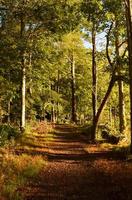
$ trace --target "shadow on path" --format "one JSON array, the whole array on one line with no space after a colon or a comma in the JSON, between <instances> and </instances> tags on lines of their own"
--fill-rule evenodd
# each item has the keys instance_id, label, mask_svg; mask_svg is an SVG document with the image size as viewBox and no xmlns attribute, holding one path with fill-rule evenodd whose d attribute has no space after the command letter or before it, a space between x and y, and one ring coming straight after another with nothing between
<instances>
[{"instance_id":1,"label":"shadow on path","mask_svg":"<svg viewBox=\"0 0 132 200\"><path fill-rule=\"evenodd\" d=\"M48 160L47 166L42 170L40 174L34 182L29 184L24 190L26 195L25 199L28 200L132 200L131 182L132 183L132 165L123 161L124 157L123 155L107 151L103 151L96 145L89 144L90 149L96 149L96 151L85 151L86 143L85 139L81 135L78 128L74 127L59 125L55 127L55 131L53 135L53 140L49 141L45 145L44 141L40 146L39 145L33 149L28 150L24 150L24 153L28 153L34 155L38 154L43 156L47 156ZM42 135L37 137L38 140L43 141ZM17 154L22 153L18 151Z\"/></svg>"}]
</instances>

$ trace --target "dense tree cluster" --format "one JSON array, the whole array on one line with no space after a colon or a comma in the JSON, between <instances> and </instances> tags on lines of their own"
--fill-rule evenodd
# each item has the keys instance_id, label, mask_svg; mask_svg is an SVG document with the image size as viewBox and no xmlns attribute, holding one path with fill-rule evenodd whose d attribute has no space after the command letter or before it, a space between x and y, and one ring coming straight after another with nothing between
<instances>
[{"instance_id":1,"label":"dense tree cluster","mask_svg":"<svg viewBox=\"0 0 132 200\"><path fill-rule=\"evenodd\" d=\"M131 4L129 0L67 0L68 1L60 0L34 0L0 0L0 87L0 119L1 123L12 123L21 127L22 132L25 128L26 120L46 120L59 123L72 122L82 124L92 124L92 139L94 140L98 123L108 124L123 135L130 120L129 113L130 107L129 100L129 86L132 87L131 79L132 63L132 29ZM131 98L132 100L132 89L131 90Z\"/></svg>"}]
</instances>

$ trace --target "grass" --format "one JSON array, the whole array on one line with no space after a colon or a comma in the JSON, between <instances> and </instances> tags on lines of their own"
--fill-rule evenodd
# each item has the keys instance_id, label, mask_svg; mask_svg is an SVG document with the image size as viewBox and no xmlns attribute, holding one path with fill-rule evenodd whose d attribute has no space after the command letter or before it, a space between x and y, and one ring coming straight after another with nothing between
<instances>
[{"instance_id":1,"label":"grass","mask_svg":"<svg viewBox=\"0 0 132 200\"><path fill-rule=\"evenodd\" d=\"M10 152L6 151L4 155L0 165L1 165L0 176L0 194L1 198L3 196L7 198L9 200L14 200L23 199L22 195L20 194L19 190L20 186L21 188L31 177L32 179L37 176L41 169L45 166L46 162L41 156L32 156L24 154L17 156L19 155L11 154Z\"/></svg>"},{"instance_id":2,"label":"grass","mask_svg":"<svg viewBox=\"0 0 132 200\"><path fill-rule=\"evenodd\" d=\"M34 179L39 173L46 165L46 157L44 156L38 155L34 155L30 154L30 151L34 148L35 151L38 147L43 147L43 145L47 142L52 140L53 135L48 133L53 131L53 126L44 122L35 123L33 122L29 124L28 124L25 132L23 136L15 141L13 140L7 143L6 144L5 146L0 148L0 200L21 200L25 199L21 191L22 187L30 181L33 181ZM28 154L24 154L24 149L29 149ZM17 150L20 150L21 148L21 151L19 151L19 155L16 155ZM42 138L42 140L40 143L40 138Z\"/></svg>"},{"instance_id":3,"label":"grass","mask_svg":"<svg viewBox=\"0 0 132 200\"><path fill-rule=\"evenodd\" d=\"M40 146L40 147L44 145L44 143L48 143L48 142L53 140L53 126L52 124L48 124L45 122L33 122L29 124L28 124L26 128L25 132L19 141L21 147L22 146L26 148L32 146L30 147L35 147ZM41 138L41 142L40 140Z\"/></svg>"}]
</instances>

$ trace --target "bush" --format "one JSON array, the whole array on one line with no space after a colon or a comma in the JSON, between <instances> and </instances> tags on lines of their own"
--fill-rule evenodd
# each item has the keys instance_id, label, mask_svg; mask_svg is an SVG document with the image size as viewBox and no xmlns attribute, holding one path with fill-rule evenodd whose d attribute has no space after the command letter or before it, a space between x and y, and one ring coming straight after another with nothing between
<instances>
[{"instance_id":1,"label":"bush","mask_svg":"<svg viewBox=\"0 0 132 200\"><path fill-rule=\"evenodd\" d=\"M0 146L4 146L9 140L17 138L20 134L19 130L17 128L10 126L12 125L3 124L1 125L0 126Z\"/></svg>"},{"instance_id":2,"label":"bush","mask_svg":"<svg viewBox=\"0 0 132 200\"><path fill-rule=\"evenodd\" d=\"M120 137L118 136L113 135L108 132L104 130L103 132L102 130L102 138L104 139L109 143L114 144L118 144L118 143L120 139Z\"/></svg>"}]
</instances>

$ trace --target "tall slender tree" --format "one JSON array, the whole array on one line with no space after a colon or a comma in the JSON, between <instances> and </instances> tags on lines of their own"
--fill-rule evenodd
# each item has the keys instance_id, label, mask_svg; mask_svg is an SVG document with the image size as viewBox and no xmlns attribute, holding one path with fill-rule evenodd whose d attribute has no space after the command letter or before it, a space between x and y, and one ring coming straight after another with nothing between
<instances>
[{"instance_id":1,"label":"tall slender tree","mask_svg":"<svg viewBox=\"0 0 132 200\"><path fill-rule=\"evenodd\" d=\"M72 104L72 122L76 123L77 122L77 118L75 117L77 117L76 108L76 93L75 95L76 89L76 84L75 80L76 82L75 71L75 66L74 51L71 56L71 85L72 99L71 98Z\"/></svg>"},{"instance_id":2,"label":"tall slender tree","mask_svg":"<svg viewBox=\"0 0 132 200\"><path fill-rule=\"evenodd\" d=\"M94 21L93 20L92 35L92 101L93 117L93 127L95 127L96 120L95 119L97 111L97 72L96 57L96 25ZM93 141L95 138L94 131L92 135Z\"/></svg>"},{"instance_id":3,"label":"tall slender tree","mask_svg":"<svg viewBox=\"0 0 132 200\"><path fill-rule=\"evenodd\" d=\"M124 0L125 4L126 14L126 24L127 28L128 44L129 60L129 75L130 91L130 122L131 130L130 128L131 132L131 140L130 153L132 153L132 1L130 0Z\"/></svg>"},{"instance_id":4,"label":"tall slender tree","mask_svg":"<svg viewBox=\"0 0 132 200\"><path fill-rule=\"evenodd\" d=\"M118 81L118 88L119 104L119 130L121 134L123 133L126 127L125 120L125 110L124 95L123 86L123 82L120 78ZM122 72L122 66L120 56L119 48L120 44L119 38L120 34L119 36L119 31L120 27L118 26L119 22L116 18L115 25L115 55L116 59L117 71L119 77L121 77L122 73L121 70Z\"/></svg>"}]
</instances>

